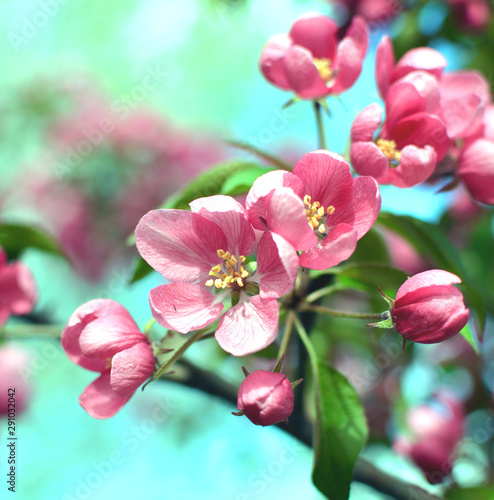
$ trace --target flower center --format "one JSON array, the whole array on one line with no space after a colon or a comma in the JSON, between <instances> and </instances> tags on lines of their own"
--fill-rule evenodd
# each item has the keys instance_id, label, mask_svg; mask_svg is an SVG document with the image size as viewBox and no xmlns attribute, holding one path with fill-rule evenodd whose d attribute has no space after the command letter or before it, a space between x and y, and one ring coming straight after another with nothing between
<instances>
[{"instance_id":1,"label":"flower center","mask_svg":"<svg viewBox=\"0 0 494 500\"><path fill-rule=\"evenodd\" d=\"M329 82L333 76L333 71L331 68L331 60L326 58L314 58L313 61L322 79L325 83Z\"/></svg>"},{"instance_id":2,"label":"flower center","mask_svg":"<svg viewBox=\"0 0 494 500\"><path fill-rule=\"evenodd\" d=\"M112 358L110 357L111 358L107 358L106 361L105 370L109 370L107 369L111 368L112 364Z\"/></svg>"},{"instance_id":3,"label":"flower center","mask_svg":"<svg viewBox=\"0 0 494 500\"><path fill-rule=\"evenodd\" d=\"M221 249L217 250L218 257L223 261L219 264L212 267L209 273L210 276L214 276L217 279L210 279L206 281L205 285L209 287L215 286L218 289L233 288L231 287L241 288L245 285L243 280L249 276L249 272L244 268L245 256L239 256L238 259L233 255L230 254L230 252Z\"/></svg>"},{"instance_id":4,"label":"flower center","mask_svg":"<svg viewBox=\"0 0 494 500\"><path fill-rule=\"evenodd\" d=\"M335 210L334 206L328 206L326 212L323 206L317 201L313 203L310 195L305 195L303 200L306 207L305 209L308 220L309 225L313 230L317 229L322 234L326 232L325 225L321 221L325 216L333 214Z\"/></svg>"},{"instance_id":5,"label":"flower center","mask_svg":"<svg viewBox=\"0 0 494 500\"><path fill-rule=\"evenodd\" d=\"M394 140L378 139L376 142L376 144L381 151L382 151L389 161L394 161L399 162L401 157L401 151L396 150L396 143Z\"/></svg>"}]
</instances>

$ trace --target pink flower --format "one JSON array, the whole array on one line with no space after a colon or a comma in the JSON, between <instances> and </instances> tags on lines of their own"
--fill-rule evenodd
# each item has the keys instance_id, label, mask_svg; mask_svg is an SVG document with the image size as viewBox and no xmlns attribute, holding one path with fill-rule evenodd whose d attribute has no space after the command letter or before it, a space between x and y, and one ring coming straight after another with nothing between
<instances>
[{"instance_id":1,"label":"pink flower","mask_svg":"<svg viewBox=\"0 0 494 500\"><path fill-rule=\"evenodd\" d=\"M193 212L181 210L154 210L145 215L138 224L136 231L136 245L143 258L155 269L172 282L152 289L149 296L153 316L162 326L183 333L202 328L219 318L223 310L223 300L231 295L233 306L221 317L215 337L222 348L233 355L240 356L259 351L274 341L278 330L278 305L276 299L291 290L298 270L298 259L295 250L280 236L267 233L261 236L257 249L257 271L251 271L246 264L246 258L254 250L255 232L245 217L243 207L231 197L219 195L193 201L190 205Z\"/></svg>"},{"instance_id":2,"label":"pink flower","mask_svg":"<svg viewBox=\"0 0 494 500\"><path fill-rule=\"evenodd\" d=\"M294 392L291 383L284 374L262 370L256 370L248 375L239 387L237 404L238 410L243 411L250 421L257 425L267 426L275 424L288 419L293 410L294 400Z\"/></svg>"},{"instance_id":3,"label":"pink flower","mask_svg":"<svg viewBox=\"0 0 494 500\"><path fill-rule=\"evenodd\" d=\"M337 37L337 26L332 20L324 16L315 14L308 14L295 22L288 35L282 34L276 35L270 39L264 48L260 60L260 68L265 77L272 83L281 89L294 91L298 97L305 99L316 99L332 94L339 94L352 86L360 74L368 42L367 25L361 17L354 18L344 38L339 43Z\"/></svg>"},{"instance_id":4,"label":"pink flower","mask_svg":"<svg viewBox=\"0 0 494 500\"><path fill-rule=\"evenodd\" d=\"M395 439L393 448L399 453L410 457L425 473L430 483L435 484L443 481L444 477L450 474L455 450L464 433L465 416L462 402L450 392L442 391L435 396L434 404L419 406L410 410L407 415L407 421L408 427L412 434L411 438L401 437Z\"/></svg>"},{"instance_id":5,"label":"pink flower","mask_svg":"<svg viewBox=\"0 0 494 500\"><path fill-rule=\"evenodd\" d=\"M492 8L488 0L446 0L446 2L450 4L456 15L461 26L472 31L477 31L480 29L484 29L489 25L492 14Z\"/></svg>"},{"instance_id":6,"label":"pink flower","mask_svg":"<svg viewBox=\"0 0 494 500\"><path fill-rule=\"evenodd\" d=\"M358 15L362 16L367 22L371 23L371 29L372 27L372 23L379 25L389 22L399 14L404 9L398 0L333 0L333 3L341 4L347 8L351 17Z\"/></svg>"},{"instance_id":7,"label":"pink flower","mask_svg":"<svg viewBox=\"0 0 494 500\"><path fill-rule=\"evenodd\" d=\"M460 278L453 274L442 270L428 270L408 278L398 291L391 312L392 321L396 329L405 339L426 344L441 342L457 334L466 324L469 318L469 310L465 307L462 294L453 284L461 283Z\"/></svg>"},{"instance_id":8,"label":"pink flower","mask_svg":"<svg viewBox=\"0 0 494 500\"><path fill-rule=\"evenodd\" d=\"M140 332L136 324L126 309L115 301L108 299L96 299L88 302L78 308L71 316L61 336L62 345L69 358L75 363L89 370L102 373L99 377L86 388L79 399L81 405L94 418L105 419L113 416L127 403L138 387L152 375L155 365L155 361L152 349L146 336Z\"/></svg>"},{"instance_id":9,"label":"pink flower","mask_svg":"<svg viewBox=\"0 0 494 500\"><path fill-rule=\"evenodd\" d=\"M437 51L428 47L420 47L412 49L405 53L399 61L395 64L395 58L392 43L388 36L384 36L379 43L376 53L376 62L375 71L377 84L382 97L386 98L388 92L391 85L410 73L419 70L429 73L438 79L442 76L442 71L447 65L446 59Z\"/></svg>"},{"instance_id":10,"label":"pink flower","mask_svg":"<svg viewBox=\"0 0 494 500\"><path fill-rule=\"evenodd\" d=\"M354 169L361 175L371 175L381 184L391 184L404 188L413 186L426 180L433 172L437 162L446 155L450 142L444 125L441 120L428 112L428 107L431 106L430 93L421 94L414 83L407 81L400 81L391 86L386 97L386 119L378 133L382 118L382 108L377 104L373 104L364 109L356 118L351 129L351 144L350 158Z\"/></svg>"},{"instance_id":11,"label":"pink flower","mask_svg":"<svg viewBox=\"0 0 494 500\"><path fill-rule=\"evenodd\" d=\"M11 315L21 315L30 313L33 309L37 298L37 288L31 273L29 269L22 262L16 261L9 264L7 261L7 255L0 246L0 327L5 324Z\"/></svg>"},{"instance_id":12,"label":"pink flower","mask_svg":"<svg viewBox=\"0 0 494 500\"><path fill-rule=\"evenodd\" d=\"M459 157L457 167L457 174L461 181L465 186L473 199L479 202L491 205L494 205L494 141L483 139L478 139L463 149Z\"/></svg>"},{"instance_id":13,"label":"pink flower","mask_svg":"<svg viewBox=\"0 0 494 500\"><path fill-rule=\"evenodd\" d=\"M321 150L306 154L294 167L293 173L282 171L272 171L258 178L254 183L247 197L246 205L250 222L257 230L267 230L280 235L285 239L298 251L303 251L299 258L301 266L312 269L327 269L350 257L356 247L356 243L372 226L376 219L380 209L380 193L375 180L369 177L352 178L348 164L342 157L334 153Z\"/></svg>"},{"instance_id":14,"label":"pink flower","mask_svg":"<svg viewBox=\"0 0 494 500\"><path fill-rule=\"evenodd\" d=\"M31 389L26 377L29 370L30 358L26 351L22 350L13 344L0 345L0 416L7 416L9 408L8 403L10 389L14 389L13 397L15 401L15 415L18 415L26 409L29 400Z\"/></svg>"},{"instance_id":15,"label":"pink flower","mask_svg":"<svg viewBox=\"0 0 494 500\"><path fill-rule=\"evenodd\" d=\"M483 120L485 111L490 102L490 85L481 73L473 71L462 71L460 72L447 73L441 76L439 85L441 112L440 116L447 129L448 134L451 139L456 139L468 137L474 131L483 125Z\"/></svg>"}]
</instances>

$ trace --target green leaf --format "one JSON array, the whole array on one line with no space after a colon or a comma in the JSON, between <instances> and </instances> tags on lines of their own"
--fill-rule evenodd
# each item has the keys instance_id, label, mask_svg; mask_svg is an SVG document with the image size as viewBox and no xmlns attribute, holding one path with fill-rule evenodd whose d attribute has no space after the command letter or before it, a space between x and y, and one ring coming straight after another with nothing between
<instances>
[{"instance_id":1,"label":"green leaf","mask_svg":"<svg viewBox=\"0 0 494 500\"><path fill-rule=\"evenodd\" d=\"M348 262L379 262L381 263L390 264L390 258L386 242L382 234L372 227L358 242L355 250Z\"/></svg>"},{"instance_id":2,"label":"green leaf","mask_svg":"<svg viewBox=\"0 0 494 500\"><path fill-rule=\"evenodd\" d=\"M315 407L316 415L313 440L314 454L314 462L312 478L315 485L329 500L348 500L350 493L350 486L353 476L353 470L359 454L368 437L368 431L364 412L356 391L344 376L325 363L318 360L313 345L297 319L296 324L302 340L309 354L313 373L315 393Z\"/></svg>"},{"instance_id":3,"label":"green leaf","mask_svg":"<svg viewBox=\"0 0 494 500\"><path fill-rule=\"evenodd\" d=\"M27 248L34 248L59 256L66 258L58 243L52 237L37 229L28 226L13 224L0 224L0 243L10 259L18 258Z\"/></svg>"},{"instance_id":4,"label":"green leaf","mask_svg":"<svg viewBox=\"0 0 494 500\"><path fill-rule=\"evenodd\" d=\"M494 486L480 486L482 487L464 488L457 488L447 491L445 495L445 500L494 500Z\"/></svg>"},{"instance_id":5,"label":"green leaf","mask_svg":"<svg viewBox=\"0 0 494 500\"><path fill-rule=\"evenodd\" d=\"M221 194L232 196L247 193L257 178L271 170L271 168L267 169L259 166L252 166L254 167L239 171L234 174L224 182L221 190Z\"/></svg>"},{"instance_id":6,"label":"green leaf","mask_svg":"<svg viewBox=\"0 0 494 500\"><path fill-rule=\"evenodd\" d=\"M249 152L273 166L279 169L290 171L294 170L293 169L293 165L291 165L287 162L281 159L263 151L247 143L239 141L230 140L226 143L238 149L244 150Z\"/></svg>"},{"instance_id":7,"label":"green leaf","mask_svg":"<svg viewBox=\"0 0 494 500\"><path fill-rule=\"evenodd\" d=\"M142 279L151 273L154 269L141 257L137 258L137 263L135 267L134 272L131 279L130 284L132 284Z\"/></svg>"}]
</instances>

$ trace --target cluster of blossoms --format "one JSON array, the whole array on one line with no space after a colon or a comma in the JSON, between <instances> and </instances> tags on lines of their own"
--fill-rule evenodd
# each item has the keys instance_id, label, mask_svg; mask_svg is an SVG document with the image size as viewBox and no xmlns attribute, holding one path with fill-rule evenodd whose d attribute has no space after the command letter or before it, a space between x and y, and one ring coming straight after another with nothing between
<instances>
[{"instance_id":1,"label":"cluster of blossoms","mask_svg":"<svg viewBox=\"0 0 494 500\"><path fill-rule=\"evenodd\" d=\"M305 154L291 171L270 170L254 182L245 199L245 206L231 196L217 195L192 200L189 210L170 209L152 210L142 217L135 231L136 246L142 258L168 281L148 293L152 317L165 328L184 334L214 326L216 339L223 350L235 356L243 356L263 350L277 339L279 324L279 299L293 291L300 270L325 270L342 263L354 253L357 243L375 224L381 205L379 183L409 187L427 180L446 158L454 160L456 172L476 199L486 200L483 190L474 188L483 168L474 166L476 181L469 180L467 166L477 140L489 141L489 94L483 77L473 73L442 74L447 61L436 51L425 48L412 50L395 64L391 43L386 37L378 48L376 67L379 89L385 102L386 118L382 121L382 108L374 103L359 114L352 127L350 160L359 177L354 177L345 158L323 149ZM72 361L102 375L83 392L79 402L93 417L106 418L116 413L143 382L153 374L155 367L154 347L122 306L110 300L92 300L75 311L64 331L61 342ZM296 22L288 35L278 35L268 42L261 56L260 67L267 79L282 89L294 91L298 98L317 100L346 91L359 77L368 42L366 21L356 16L342 40L338 37L336 24L325 16L307 15ZM382 315L383 325L393 327L407 340L424 343L437 343L458 333L470 318L461 294L454 286L461 278L442 270L430 270L411 277L401 286L394 300L386 296L391 308ZM257 370L247 375L239 390L238 409L257 425L270 425L287 419L293 408L293 384L281 373Z\"/></svg>"}]
</instances>

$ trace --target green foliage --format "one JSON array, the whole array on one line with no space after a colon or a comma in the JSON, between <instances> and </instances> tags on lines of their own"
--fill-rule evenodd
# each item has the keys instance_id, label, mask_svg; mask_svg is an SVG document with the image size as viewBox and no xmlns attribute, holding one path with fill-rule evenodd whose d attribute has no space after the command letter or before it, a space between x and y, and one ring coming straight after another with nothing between
<instances>
[{"instance_id":1,"label":"green foliage","mask_svg":"<svg viewBox=\"0 0 494 500\"><path fill-rule=\"evenodd\" d=\"M0 244L6 252L10 259L18 258L27 248L35 248L58 256L65 257L58 243L50 236L40 230L27 226L15 224L0 224Z\"/></svg>"},{"instance_id":2,"label":"green foliage","mask_svg":"<svg viewBox=\"0 0 494 500\"><path fill-rule=\"evenodd\" d=\"M445 500L492 500L494 497L494 486L480 486L482 487L464 488L456 488L446 492L445 496Z\"/></svg>"}]
</instances>

